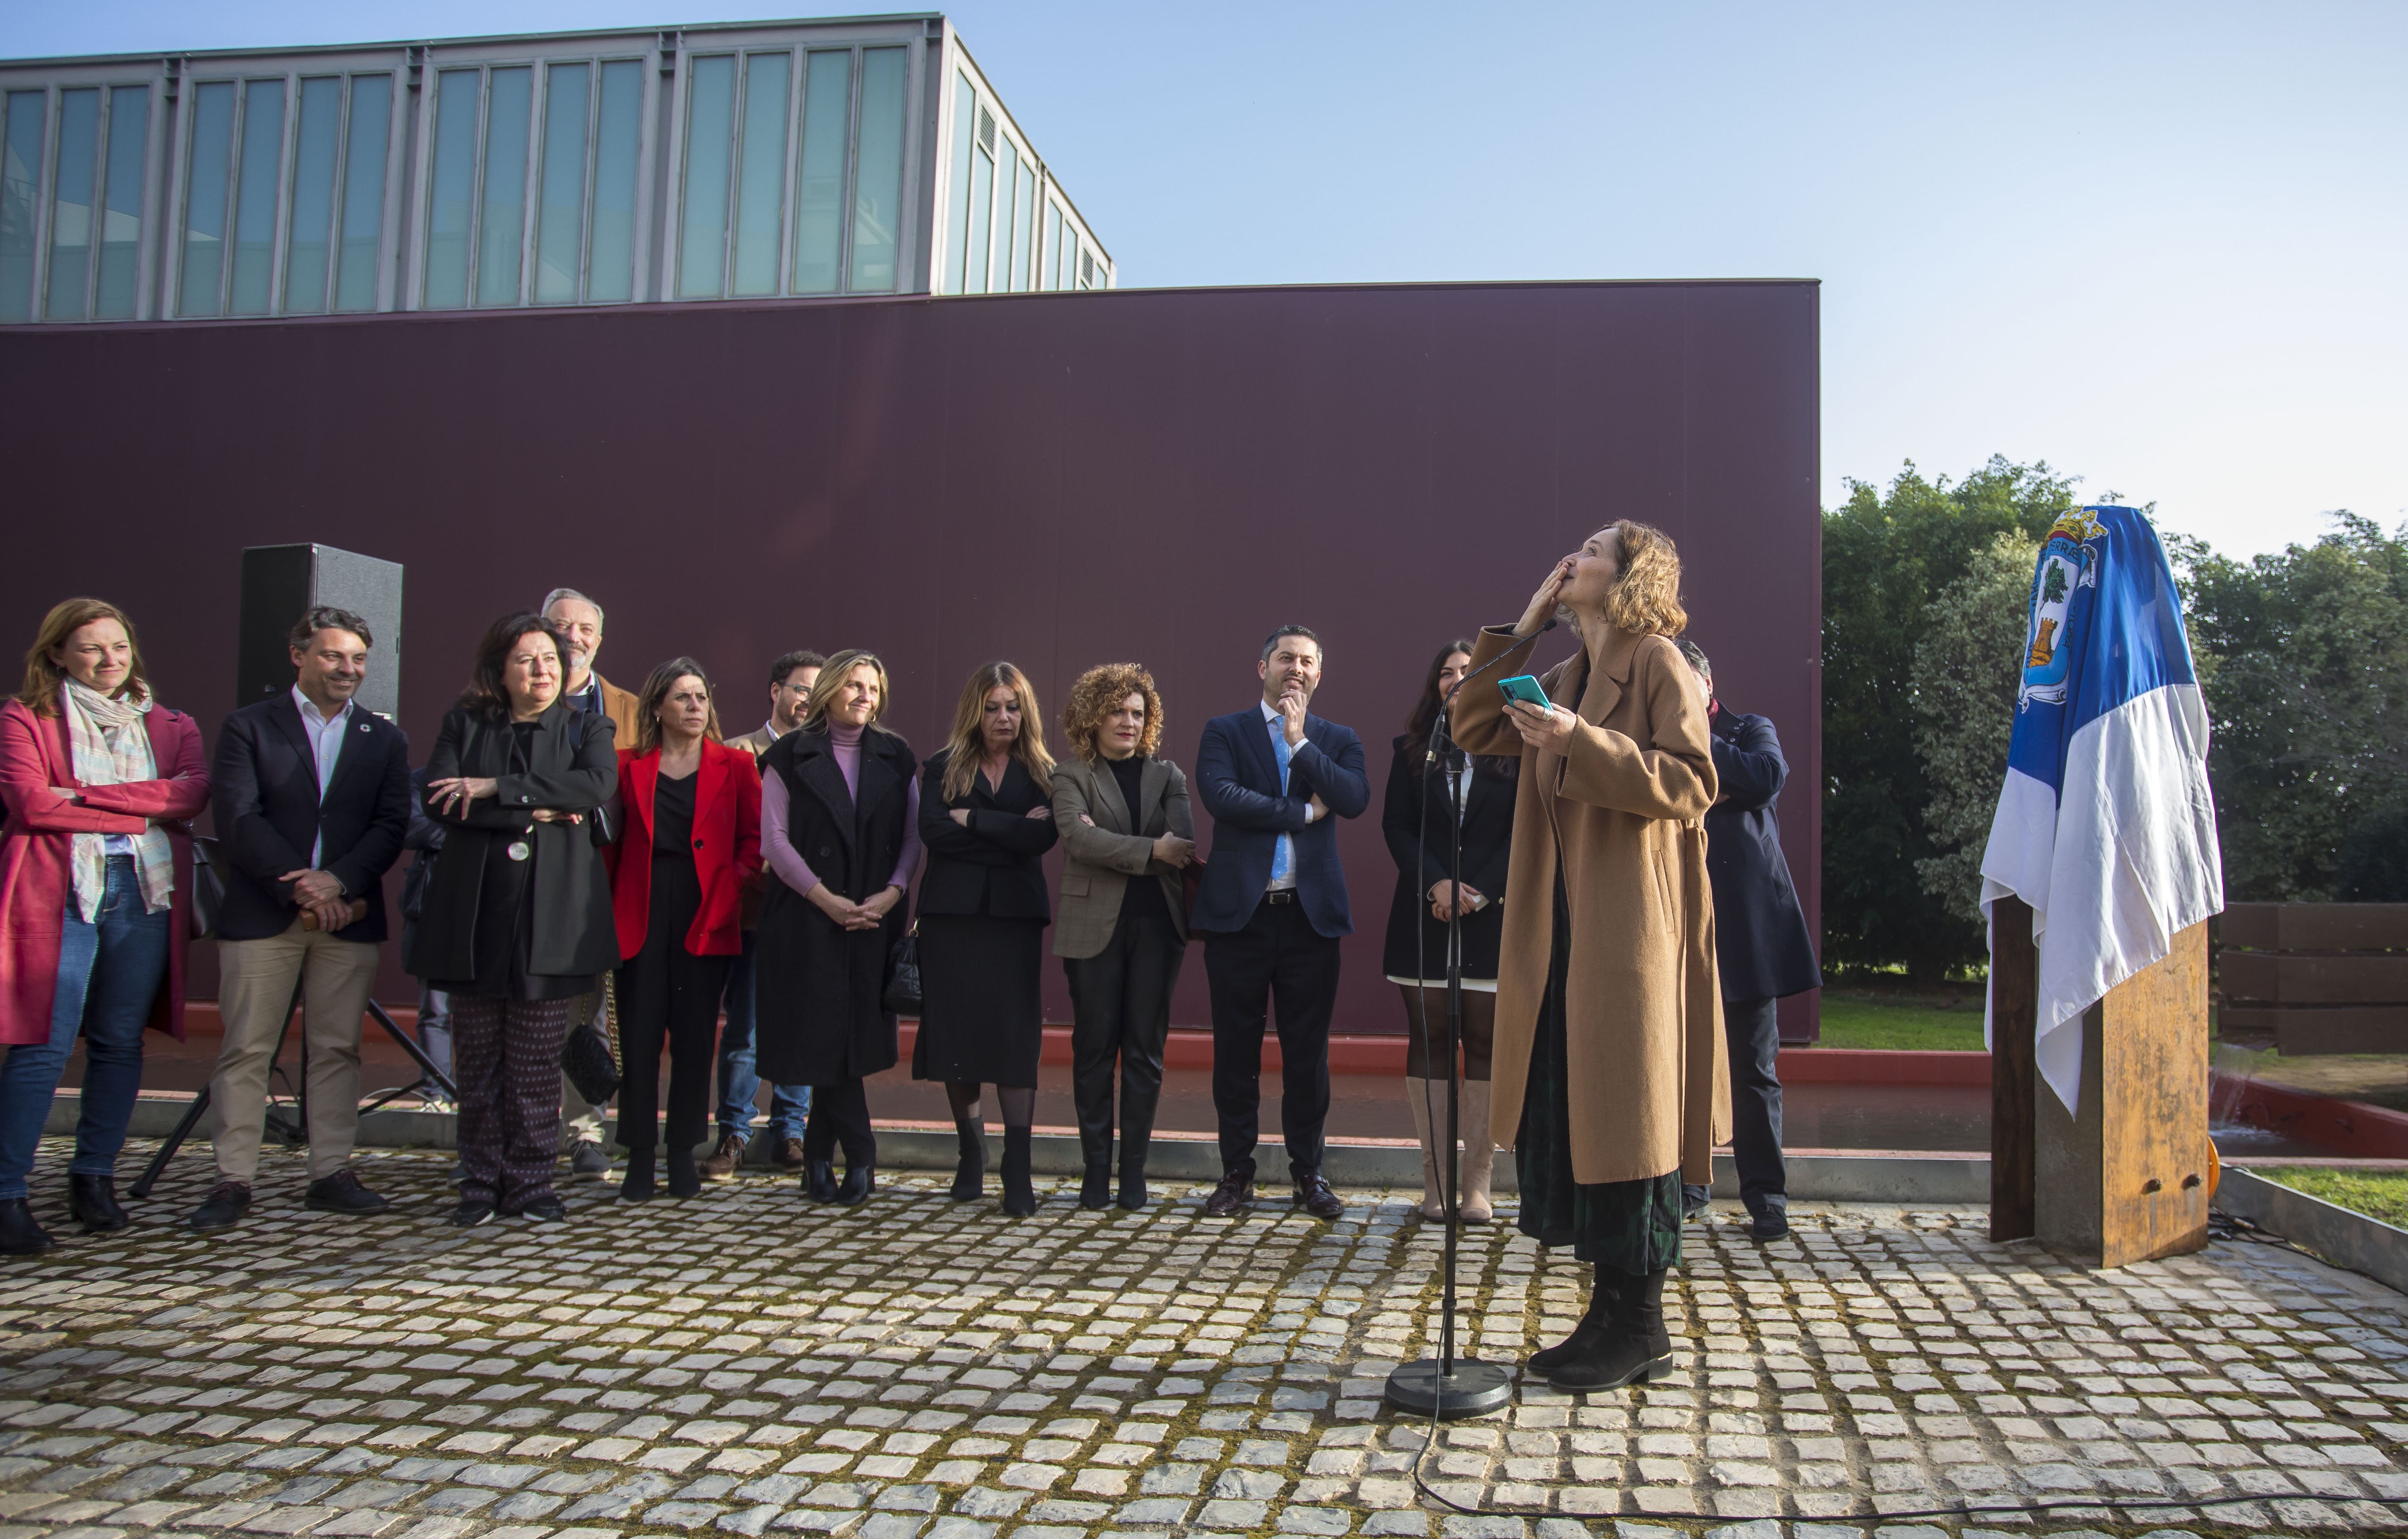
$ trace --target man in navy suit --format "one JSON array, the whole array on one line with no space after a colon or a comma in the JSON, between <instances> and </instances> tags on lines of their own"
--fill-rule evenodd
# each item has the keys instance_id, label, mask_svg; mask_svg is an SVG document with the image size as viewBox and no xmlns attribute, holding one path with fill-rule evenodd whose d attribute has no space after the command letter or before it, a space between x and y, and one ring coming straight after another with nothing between
<instances>
[{"instance_id":1,"label":"man in navy suit","mask_svg":"<svg viewBox=\"0 0 2408 1539\"><path fill-rule=\"evenodd\" d=\"M217 929L223 1040L211 1091L219 1182L187 1222L197 1232L230 1229L249 1207L263 1131L266 1083L297 980L303 983L310 1174L305 1202L312 1209L352 1215L389 1206L349 1168L357 1129L362 1027L386 931L382 878L402 851L408 822L409 772L406 736L398 728L353 703L373 644L366 621L349 611L321 606L303 617L288 638L297 680L292 689L236 710L221 730L212 770L212 809L228 876Z\"/></svg>"},{"instance_id":2,"label":"man in navy suit","mask_svg":"<svg viewBox=\"0 0 2408 1539\"><path fill-rule=\"evenodd\" d=\"M1822 980L1807 925L1781 845L1776 807L1788 771L1773 723L1765 717L1730 711L1715 699L1711 662L1697 644L1684 639L1678 644L1709 696L1712 751L1720 792L1705 821L1734 1112L1733 1159L1755 1238L1771 1241L1788 1233L1783 1136L1783 1098L1777 1073L1779 998L1820 987ZM1708 1188L1684 1187L1684 1202L1692 1215L1708 1204Z\"/></svg>"},{"instance_id":3,"label":"man in navy suit","mask_svg":"<svg viewBox=\"0 0 2408 1539\"><path fill-rule=\"evenodd\" d=\"M1329 1104L1328 1038L1340 976L1340 941L1353 927L1332 815L1353 819L1367 809L1369 794L1363 747L1353 730L1308 713L1323 670L1320 639L1308 628L1289 625L1270 634L1258 665L1263 695L1255 707L1208 721L1196 760L1197 794L1214 822L1213 841L1189 928L1204 934L1214 1032L1213 1089L1224 1176L1205 1205L1209 1216L1229 1217L1252 1201L1258 1132L1262 1043L1268 1010L1275 1001L1283 1060L1282 1122L1298 1205L1317 1218L1336 1218L1343 1207L1323 1176L1323 1131Z\"/></svg>"}]
</instances>

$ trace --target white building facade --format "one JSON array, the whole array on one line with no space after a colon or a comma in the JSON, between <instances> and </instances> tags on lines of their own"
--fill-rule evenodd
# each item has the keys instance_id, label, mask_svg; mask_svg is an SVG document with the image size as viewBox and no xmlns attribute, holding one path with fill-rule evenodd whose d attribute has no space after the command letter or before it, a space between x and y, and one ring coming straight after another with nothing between
<instances>
[{"instance_id":1,"label":"white building facade","mask_svg":"<svg viewBox=\"0 0 2408 1539\"><path fill-rule=\"evenodd\" d=\"M941 15L925 14L288 50L0 62L0 324L609 305L838 294L991 293L1113 287L1113 262Z\"/></svg>"}]
</instances>

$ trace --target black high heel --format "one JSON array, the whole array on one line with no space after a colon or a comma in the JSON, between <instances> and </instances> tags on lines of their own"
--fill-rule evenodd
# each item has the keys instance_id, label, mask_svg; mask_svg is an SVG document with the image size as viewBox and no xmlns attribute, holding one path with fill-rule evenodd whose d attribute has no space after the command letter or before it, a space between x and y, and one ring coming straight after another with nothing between
<instances>
[{"instance_id":1,"label":"black high heel","mask_svg":"<svg viewBox=\"0 0 2408 1539\"><path fill-rule=\"evenodd\" d=\"M668 1193L672 1198L683 1200L696 1196L701 1189L701 1179L691 1147L671 1147L666 1154Z\"/></svg>"},{"instance_id":2,"label":"black high heel","mask_svg":"<svg viewBox=\"0 0 2408 1539\"><path fill-rule=\"evenodd\" d=\"M637 1203L652 1200L656 1194L654 1173L654 1148L650 1146L629 1147L626 1154L626 1168L620 1193L622 1201Z\"/></svg>"},{"instance_id":3,"label":"black high heel","mask_svg":"<svg viewBox=\"0 0 2408 1539\"><path fill-rule=\"evenodd\" d=\"M837 1190L833 1201L841 1205L856 1205L865 1201L874 1189L874 1165L867 1161L858 1165L848 1165L840 1185Z\"/></svg>"},{"instance_id":4,"label":"black high heel","mask_svg":"<svg viewBox=\"0 0 2408 1539\"><path fill-rule=\"evenodd\" d=\"M838 1199L838 1189L830 1160L813 1160L807 1161L801 1183L804 1193L812 1202L824 1204L835 1204Z\"/></svg>"},{"instance_id":5,"label":"black high heel","mask_svg":"<svg viewBox=\"0 0 2408 1539\"><path fill-rule=\"evenodd\" d=\"M130 1217L115 1198L112 1176L102 1175L70 1174L69 1208L71 1217L81 1224L84 1233L96 1233L124 1229L130 1224Z\"/></svg>"},{"instance_id":6,"label":"black high heel","mask_svg":"<svg viewBox=\"0 0 2408 1539\"><path fill-rule=\"evenodd\" d=\"M1036 1214L1038 1204L1032 1182L1032 1133L1030 1128L1006 1128L1002 1166L1002 1213L1014 1217L1028 1217Z\"/></svg>"}]
</instances>

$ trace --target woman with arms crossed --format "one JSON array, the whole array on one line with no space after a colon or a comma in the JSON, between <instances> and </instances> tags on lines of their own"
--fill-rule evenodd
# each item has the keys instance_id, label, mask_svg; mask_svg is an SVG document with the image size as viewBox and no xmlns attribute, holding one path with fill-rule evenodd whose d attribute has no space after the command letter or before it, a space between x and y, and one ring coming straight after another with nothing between
<instances>
[{"instance_id":1,"label":"woman with arms crossed","mask_svg":"<svg viewBox=\"0 0 2408 1539\"><path fill-rule=\"evenodd\" d=\"M926 761L920 793L920 832L930 855L917 905L924 1000L913 1058L913 1077L944 1081L959 1140L959 1164L951 1195L955 1202L977 1200L985 1161L980 1087L995 1084L1005 1120L1002 1211L1016 1218L1033 1215L1037 1205L1031 1176L1031 1130L1042 1038L1041 934L1051 917L1040 860L1057 840L1050 799L1054 762L1045 748L1034 688L1016 666L1002 661L978 669L963 688L949 745Z\"/></svg>"},{"instance_id":2,"label":"woman with arms crossed","mask_svg":"<svg viewBox=\"0 0 2408 1539\"><path fill-rule=\"evenodd\" d=\"M1470 659L1474 670L1502 659L1457 699L1455 740L1471 754L1521 753L1497 1009L1491 1109L1497 1127L1514 1128L1523 1233L1597 1266L1595 1291L1583 1322L1568 1341L1532 1356L1530 1366L1566 1392L1608 1389L1670 1371L1671 1354L1660 1300L1668 1271L1679 1259L1683 1179L1711 1180L1711 1148L1728 1131L1728 1092L1701 820L1716 793L1703 693L1672 640L1685 625L1676 549L1660 532L1625 520L1600 529L1548 573L1517 625L1484 631ZM1568 611L1582 648L1543 677L1549 707L1507 702L1491 677L1526 671L1533 638L1557 610Z\"/></svg>"},{"instance_id":3,"label":"woman with arms crossed","mask_svg":"<svg viewBox=\"0 0 2408 1539\"><path fill-rule=\"evenodd\" d=\"M475 1228L500 1213L557 1221L567 1212L551 1186L560 1139L561 1055L571 1003L618 961L609 878L596 839L596 817L616 795L618 766L609 717L574 710L562 699L566 634L553 621L523 612L494 622L478 647L471 684L443 720L426 769L425 800L430 816L448 828L423 901L416 956L431 986L451 993L462 1182L452 1224Z\"/></svg>"}]
</instances>

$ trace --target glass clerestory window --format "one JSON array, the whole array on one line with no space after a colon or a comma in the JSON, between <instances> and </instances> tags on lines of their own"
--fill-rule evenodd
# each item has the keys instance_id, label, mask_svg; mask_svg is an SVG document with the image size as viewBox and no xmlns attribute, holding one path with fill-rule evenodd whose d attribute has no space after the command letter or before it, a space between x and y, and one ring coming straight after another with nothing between
<instances>
[{"instance_id":1,"label":"glass clerestory window","mask_svg":"<svg viewBox=\"0 0 2408 1539\"><path fill-rule=\"evenodd\" d=\"M347 75L196 82L193 87L179 227L174 313L190 317L370 310L376 307L385 230L384 207L394 102L394 76L388 71Z\"/></svg>"},{"instance_id":2,"label":"glass clerestory window","mask_svg":"<svg viewBox=\"0 0 2408 1539\"><path fill-rule=\"evenodd\" d=\"M675 299L894 291L899 279L908 61L904 48L751 51L695 57L688 71L682 127Z\"/></svg>"}]
</instances>

